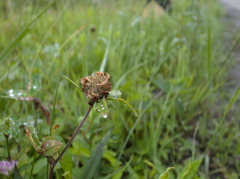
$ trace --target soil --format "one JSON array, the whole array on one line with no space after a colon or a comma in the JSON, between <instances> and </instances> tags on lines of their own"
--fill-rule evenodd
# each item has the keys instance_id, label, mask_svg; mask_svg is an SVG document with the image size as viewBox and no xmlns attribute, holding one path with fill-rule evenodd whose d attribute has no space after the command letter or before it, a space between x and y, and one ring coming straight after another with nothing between
<instances>
[{"instance_id":1,"label":"soil","mask_svg":"<svg viewBox=\"0 0 240 179\"><path fill-rule=\"evenodd\" d=\"M240 33L238 33L238 37L236 33L236 32L240 32L240 0L220 0L221 3L226 11L226 15L225 20L229 21L230 19L231 24L228 30L228 32L233 33L231 34L236 34L235 37L238 38L239 38ZM227 92L229 92L229 96L233 96L235 92L240 84L240 45L239 43L235 50L232 57L236 60L233 67L230 68L228 77L227 81ZM238 105L239 107L240 102L238 100L238 103L234 105L235 111ZM237 39L233 39L235 44Z\"/></svg>"}]
</instances>

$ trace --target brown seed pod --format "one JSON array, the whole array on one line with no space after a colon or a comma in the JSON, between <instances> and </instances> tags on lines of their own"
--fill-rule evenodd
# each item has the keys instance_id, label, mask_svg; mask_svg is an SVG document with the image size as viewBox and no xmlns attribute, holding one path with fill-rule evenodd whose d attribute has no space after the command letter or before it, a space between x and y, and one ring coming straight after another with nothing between
<instances>
[{"instance_id":1,"label":"brown seed pod","mask_svg":"<svg viewBox=\"0 0 240 179\"><path fill-rule=\"evenodd\" d=\"M111 83L109 82L110 76L109 74L102 72L95 72L97 73L93 73L92 76L88 76L83 78L81 78L80 82L82 85L82 90L89 99L88 103L89 105L93 105L94 103L99 101L100 99L107 98L108 94L109 96L109 92L111 89Z\"/></svg>"}]
</instances>

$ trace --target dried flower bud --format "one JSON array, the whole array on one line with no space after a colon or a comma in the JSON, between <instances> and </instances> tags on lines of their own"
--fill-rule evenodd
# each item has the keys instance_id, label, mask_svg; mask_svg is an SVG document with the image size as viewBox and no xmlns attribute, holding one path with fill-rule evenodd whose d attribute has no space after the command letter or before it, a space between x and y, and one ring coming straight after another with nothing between
<instances>
[{"instance_id":1,"label":"dried flower bud","mask_svg":"<svg viewBox=\"0 0 240 179\"><path fill-rule=\"evenodd\" d=\"M88 103L89 105L93 105L94 103L99 101L100 99L107 98L108 94L109 96L109 92L111 89L111 83L109 82L110 76L109 74L102 72L95 72L97 73L93 73L92 76L88 76L83 78L81 78L80 82L82 85L82 90L89 99Z\"/></svg>"}]
</instances>

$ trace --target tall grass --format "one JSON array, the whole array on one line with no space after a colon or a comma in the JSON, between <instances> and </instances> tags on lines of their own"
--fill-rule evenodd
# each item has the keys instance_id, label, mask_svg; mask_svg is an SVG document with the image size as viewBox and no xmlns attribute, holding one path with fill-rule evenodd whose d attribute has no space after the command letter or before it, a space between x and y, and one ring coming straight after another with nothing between
<instances>
[{"instance_id":1,"label":"tall grass","mask_svg":"<svg viewBox=\"0 0 240 179\"><path fill-rule=\"evenodd\" d=\"M166 13L157 19L151 18L142 19L142 11L145 5L145 1L104 1L99 5L83 2L71 1L66 7L66 2L58 1L41 17L11 53L0 65L0 91L3 96L8 89L25 89L34 74L38 74L41 79L41 89L39 95L40 100L52 110L52 121L60 126L57 130L57 135L62 141L66 141L88 107L85 97L65 80L58 79L62 74L67 76L77 83L81 77L103 69L110 74L113 88L121 90L125 99L132 104L139 114L137 118L129 109L113 101L108 100L108 119L104 119L96 110L91 114L74 142L70 148L70 152L73 157L73 177L78 178L82 168L86 165L93 151L109 129L113 128L111 136L103 153L103 158L95 176L97 178L109 175L118 171L114 178L120 178L124 176L130 178L150 178L151 175L157 177L169 167L175 166L175 170L171 171L171 177L182 176L182 172L192 158L198 159L204 152L218 122L218 117L211 115L215 107L216 91L224 82L224 78L228 65L222 66L226 56L226 52L223 42L223 27L220 21L221 9L217 1L173 1L171 13ZM237 159L231 158L233 162L226 162L225 158L237 154L232 148L238 150L240 145L237 139L237 125L227 142L228 148L223 148L218 142L214 145L209 145L212 153L207 155L210 159L211 166L207 165L208 174L204 168L198 169L198 175L204 178L217 176L222 177L234 176L240 170L236 167ZM22 10L20 17L18 7L10 7L18 11L6 11L6 16L0 16L0 28L4 29L0 35L0 50L5 49L9 43L20 30L33 19L35 12L43 7L44 3L36 4L30 1L20 6ZM28 140L23 137L18 141L10 140L11 152L19 162L19 171L27 178L30 174L26 168L34 159L33 149L28 145L20 145ZM34 109L29 105L0 98L0 111L2 119L13 114L27 117L34 113ZM46 161L37 157L33 175L39 177L46 177ZM42 132L38 136L47 135L50 130L39 115L40 125L36 128ZM56 166L56 175L59 179L63 173L60 166ZM17 156L18 151L17 146L27 151L25 155ZM225 132L220 131L216 137L226 139ZM1 144L0 153L6 156L6 148ZM223 71L218 76L214 76L219 70ZM122 169L118 168L128 162ZM220 103L221 109L226 108ZM227 172L221 172L223 167ZM199 123L199 130L195 131ZM195 143L194 151L191 149Z\"/></svg>"}]
</instances>

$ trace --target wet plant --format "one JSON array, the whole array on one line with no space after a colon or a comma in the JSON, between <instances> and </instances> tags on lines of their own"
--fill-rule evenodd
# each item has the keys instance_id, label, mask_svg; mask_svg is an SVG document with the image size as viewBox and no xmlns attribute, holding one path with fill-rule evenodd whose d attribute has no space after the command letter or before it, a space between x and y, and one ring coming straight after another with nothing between
<instances>
[{"instance_id":1,"label":"wet plant","mask_svg":"<svg viewBox=\"0 0 240 179\"><path fill-rule=\"evenodd\" d=\"M238 115L231 113L226 116L228 120L221 122L223 128L217 127L225 108L223 102L214 103L215 99L230 97L223 88L218 96L217 89L227 82L223 79L232 60L224 60L233 41L226 41L225 37L230 37L234 33L223 33L224 27L219 18L223 15L217 0L172 1L172 13L165 13L157 19L141 18L147 1L114 1L106 0L100 5L91 4L87 1L55 1L40 18L39 14L48 2L44 1L0 1L0 9L6 5L5 11L0 11L0 97L0 154L1 161L12 162L8 158L19 162L16 167L23 178L48 178L50 170L49 158L56 160L77 127L81 122L90 105L87 103L94 103L90 113L75 138L54 167L54 177L59 178L112 178L158 178L169 174L171 178L180 178L196 176L200 178L237 178L240 171L238 156L240 151ZM106 72L111 75L111 80L105 81L106 75L98 84L106 84L102 91L106 91L112 82L110 93L100 94L93 90L86 92L90 87L98 85L90 83L95 77L90 74L97 71ZM38 75L41 83L36 83L34 73ZM138 115L131 111L134 107L138 111ZM167 170L169 166L174 166L175 170ZM216 139L208 144L213 135ZM220 112L214 110L218 107ZM14 169L9 175L14 174ZM226 49L225 43L229 43Z\"/></svg>"},{"instance_id":2,"label":"wet plant","mask_svg":"<svg viewBox=\"0 0 240 179\"><path fill-rule=\"evenodd\" d=\"M110 100L120 101L128 105L134 112L136 116L137 114L133 108L128 102L120 98L122 93L118 90L119 91L111 91L110 75L106 73L102 72L97 72L88 77L81 78L80 82L82 86L81 88L75 83L71 80L65 76L62 76L70 82L78 89L85 94L88 99L88 103L89 107L87 111L82 120L77 127L69 140L62 150L58 152L64 143L58 141L54 135L56 130L60 126L56 123L52 128L50 136L43 137L41 141L39 140L34 128L29 128L26 124L25 127L26 136L38 154L46 157L50 166L49 179L53 178L53 172L56 165L69 147L87 118L94 105L103 101L104 107L101 103L100 109L98 104L96 108L102 114L104 118L107 118L107 100L109 95L111 96ZM34 105L36 111L39 107L42 113L45 117L48 125L52 124L50 120L50 114L48 110L40 101L40 100L34 97L34 90L30 92L32 88L38 90L39 85L37 85L34 83L29 83L27 90L21 90L21 93L10 90L6 93L9 95L4 98L11 98L16 100L25 101L32 101ZM2 173L9 174L8 170L7 170L2 167ZM6 163L6 165L12 166L17 165L17 161L12 164L11 162L10 164ZM8 136L9 135L5 134L6 141L8 147ZM11 161L10 153L8 153L8 159ZM54 156L59 152L59 154L55 160ZM9 125L9 119L6 123L6 125Z\"/></svg>"}]
</instances>

